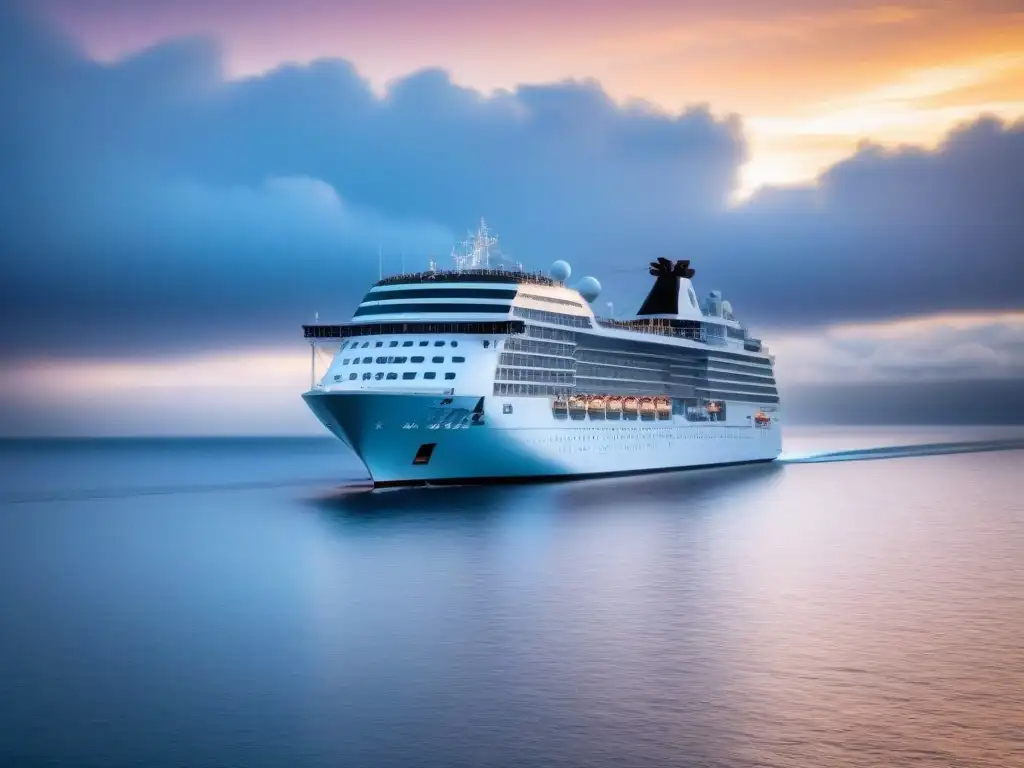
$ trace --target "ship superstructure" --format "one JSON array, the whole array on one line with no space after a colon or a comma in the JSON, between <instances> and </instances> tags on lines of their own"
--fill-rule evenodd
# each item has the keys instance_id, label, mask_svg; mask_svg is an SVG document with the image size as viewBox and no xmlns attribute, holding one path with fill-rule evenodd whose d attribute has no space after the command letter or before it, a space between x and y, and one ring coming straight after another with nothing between
<instances>
[{"instance_id":1,"label":"ship superstructure","mask_svg":"<svg viewBox=\"0 0 1024 768\"><path fill-rule=\"evenodd\" d=\"M773 372L773 359L759 340L751 337L716 290L699 302L689 261L658 259L649 265L655 283L635 316L624 319L598 318L591 306L601 292L599 282L588 276L569 288L570 266L557 261L549 273L529 272L496 253L497 241L482 225L454 256L455 268L382 277L365 295L348 323L304 325L305 338L313 345L314 380L303 398L320 421L357 453L376 485L478 482L578 477L773 460L781 450L779 398ZM315 374L316 348L329 345L338 347L325 374Z\"/></svg>"}]
</instances>

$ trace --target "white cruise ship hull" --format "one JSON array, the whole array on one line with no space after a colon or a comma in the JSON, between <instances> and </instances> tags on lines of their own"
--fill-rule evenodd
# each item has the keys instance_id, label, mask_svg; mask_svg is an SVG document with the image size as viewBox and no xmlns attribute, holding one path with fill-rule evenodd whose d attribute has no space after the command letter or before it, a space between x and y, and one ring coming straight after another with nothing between
<instances>
[{"instance_id":1,"label":"white cruise ship hull","mask_svg":"<svg viewBox=\"0 0 1024 768\"><path fill-rule=\"evenodd\" d=\"M770 425L760 426L754 420L757 407L730 403L727 422L690 422L678 413L668 418L578 413L554 414L550 398L424 394L362 391L330 391L313 389L303 397L317 418L358 455L376 486L497 482L576 478L771 461L782 451L777 410Z\"/></svg>"}]
</instances>

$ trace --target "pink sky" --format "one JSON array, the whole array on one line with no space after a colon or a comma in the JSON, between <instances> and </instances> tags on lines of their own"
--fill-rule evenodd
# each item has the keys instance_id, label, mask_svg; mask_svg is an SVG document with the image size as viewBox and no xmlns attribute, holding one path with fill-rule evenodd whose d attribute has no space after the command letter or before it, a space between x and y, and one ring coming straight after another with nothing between
<instances>
[{"instance_id":1,"label":"pink sky","mask_svg":"<svg viewBox=\"0 0 1024 768\"><path fill-rule=\"evenodd\" d=\"M389 80L430 65L448 69L459 83L484 90L568 78L597 78L616 99L643 98L674 112L691 103L706 102L716 111L742 114L753 151L743 177L744 194L764 182L784 183L807 179L849 153L864 137L883 143L933 144L952 126L987 111L1010 119L1024 114L1024 9L1008 0L882 2L787 0L696 2L692 0L639 0L626 4L604 0L527 0L491 3L450 0L441 6L410 0L379 0L373 3L318 0L41 0L42 7L95 57L110 60L174 35L213 35L223 47L230 76L259 73L285 62L306 62L323 56L349 59L382 91Z\"/></svg>"}]
</instances>

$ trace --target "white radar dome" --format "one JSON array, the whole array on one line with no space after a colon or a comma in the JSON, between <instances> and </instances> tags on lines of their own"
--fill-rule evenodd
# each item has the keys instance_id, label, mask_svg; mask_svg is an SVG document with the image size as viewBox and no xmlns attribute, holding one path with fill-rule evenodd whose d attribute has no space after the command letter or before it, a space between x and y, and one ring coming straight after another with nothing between
<instances>
[{"instance_id":1,"label":"white radar dome","mask_svg":"<svg viewBox=\"0 0 1024 768\"><path fill-rule=\"evenodd\" d=\"M563 283L571 276L571 267L569 263L563 260L557 260L551 265L550 272L550 276L555 280Z\"/></svg>"},{"instance_id":2,"label":"white radar dome","mask_svg":"<svg viewBox=\"0 0 1024 768\"><path fill-rule=\"evenodd\" d=\"M575 289L589 302L593 302L600 294L602 287L597 279L591 276L583 277Z\"/></svg>"},{"instance_id":3,"label":"white radar dome","mask_svg":"<svg viewBox=\"0 0 1024 768\"><path fill-rule=\"evenodd\" d=\"M721 304L721 308L723 312L731 315L733 311L731 303L727 300L723 300Z\"/></svg>"}]
</instances>

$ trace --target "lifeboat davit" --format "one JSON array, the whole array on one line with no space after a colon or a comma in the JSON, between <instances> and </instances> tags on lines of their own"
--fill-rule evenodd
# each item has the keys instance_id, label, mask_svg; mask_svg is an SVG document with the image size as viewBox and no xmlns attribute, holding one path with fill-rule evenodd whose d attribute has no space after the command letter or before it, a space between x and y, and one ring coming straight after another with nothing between
<instances>
[{"instance_id":1,"label":"lifeboat davit","mask_svg":"<svg viewBox=\"0 0 1024 768\"><path fill-rule=\"evenodd\" d=\"M766 413L762 411L758 411L754 416L755 423L759 426L766 426L771 423L771 419Z\"/></svg>"},{"instance_id":2,"label":"lifeboat davit","mask_svg":"<svg viewBox=\"0 0 1024 768\"><path fill-rule=\"evenodd\" d=\"M641 413L647 414L655 412L655 406L653 398L649 397L641 397L639 406Z\"/></svg>"},{"instance_id":3,"label":"lifeboat davit","mask_svg":"<svg viewBox=\"0 0 1024 768\"><path fill-rule=\"evenodd\" d=\"M623 401L623 411L627 413L636 413L639 409L639 401L637 397L633 396L626 396Z\"/></svg>"},{"instance_id":4,"label":"lifeboat davit","mask_svg":"<svg viewBox=\"0 0 1024 768\"><path fill-rule=\"evenodd\" d=\"M623 407L623 397L613 395L607 398L606 405L607 411L617 413L622 411Z\"/></svg>"},{"instance_id":5,"label":"lifeboat davit","mask_svg":"<svg viewBox=\"0 0 1024 768\"><path fill-rule=\"evenodd\" d=\"M553 410L558 411L563 411L567 410L567 401L565 397L560 395L560 396L555 397L552 403Z\"/></svg>"}]
</instances>

